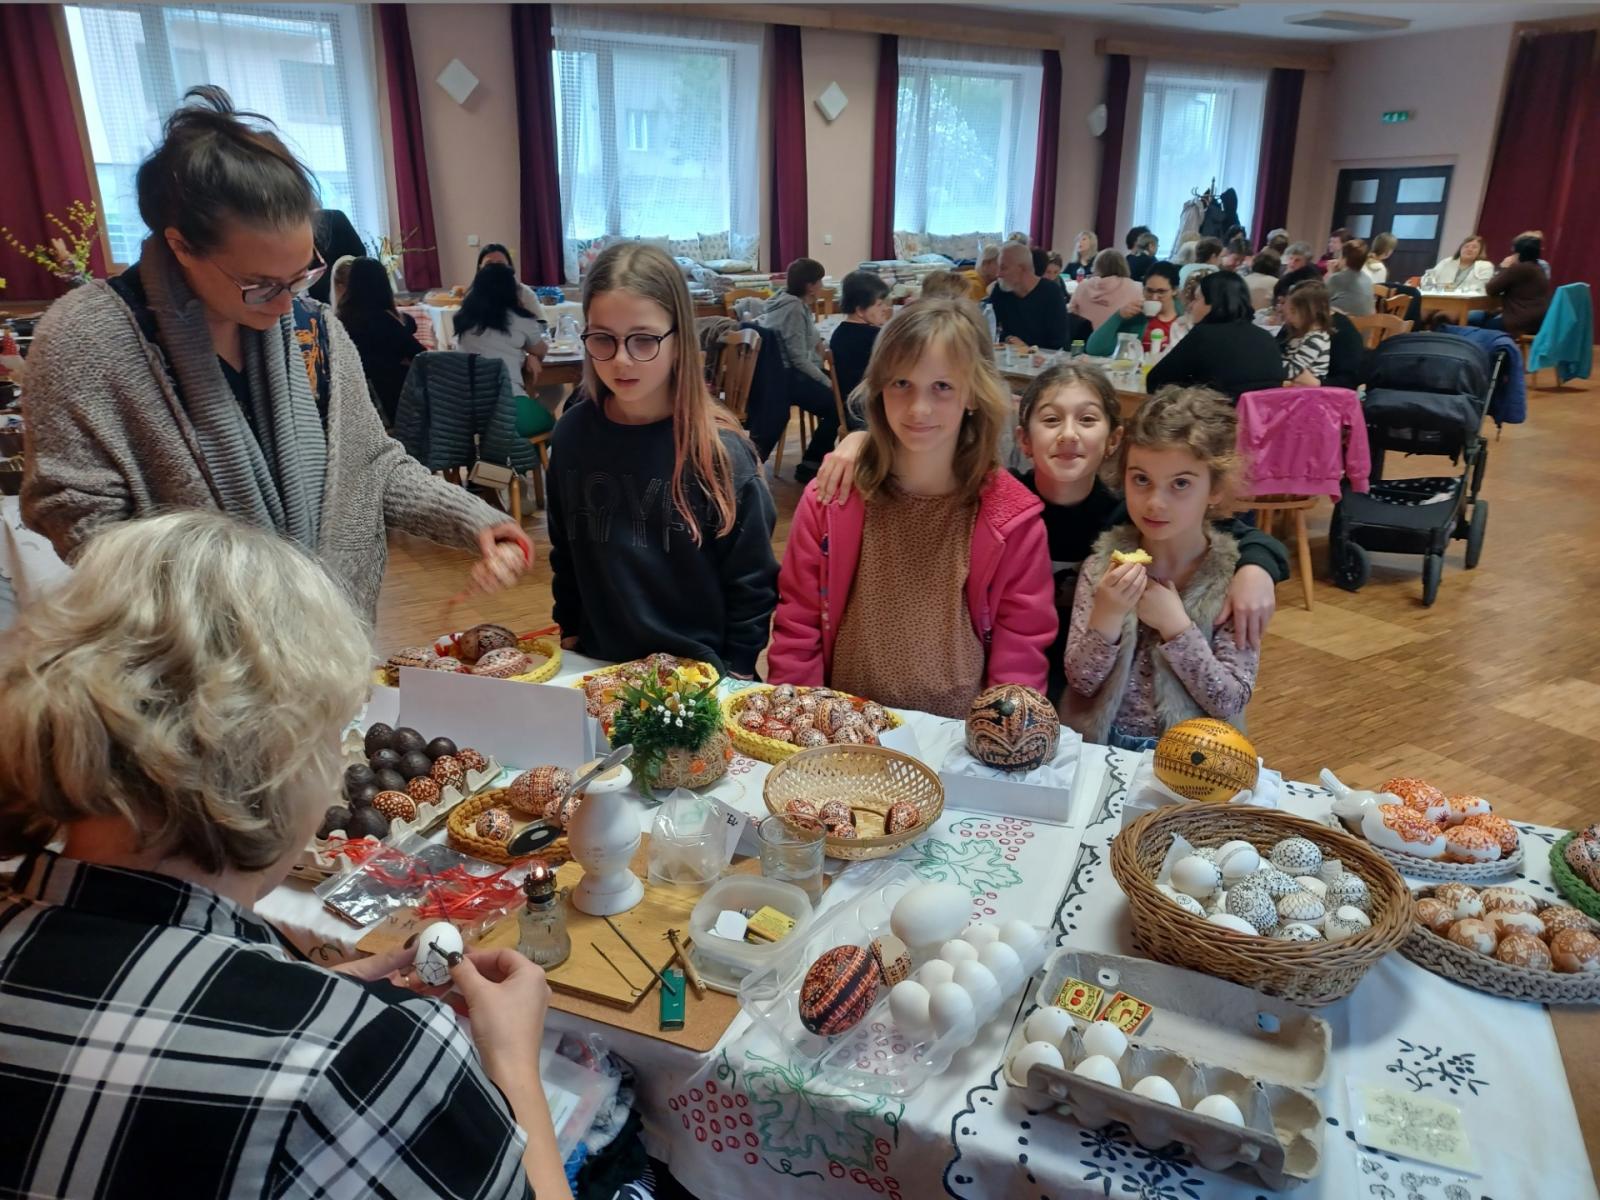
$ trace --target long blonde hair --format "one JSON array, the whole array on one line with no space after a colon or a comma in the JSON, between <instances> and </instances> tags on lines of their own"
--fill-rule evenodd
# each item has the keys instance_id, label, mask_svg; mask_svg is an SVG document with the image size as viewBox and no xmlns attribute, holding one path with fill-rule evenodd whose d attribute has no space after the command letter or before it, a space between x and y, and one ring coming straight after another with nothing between
<instances>
[{"instance_id":1,"label":"long blonde hair","mask_svg":"<svg viewBox=\"0 0 1600 1200\"><path fill-rule=\"evenodd\" d=\"M868 441L857 464L855 482L864 499L869 500L883 488L892 472L896 439L886 417L883 393L892 381L904 375L931 347L937 346L950 361L952 373L974 408L963 418L952 464L959 492L968 500L975 500L998 463L998 447L1003 430L1011 420L1010 391L995 366L988 330L972 304L963 301L926 299L891 320L877 337L863 381L852 395L852 402L866 408Z\"/></svg>"},{"instance_id":2,"label":"long blonde hair","mask_svg":"<svg viewBox=\"0 0 1600 1200\"><path fill-rule=\"evenodd\" d=\"M626 290L657 304L668 313L674 333L672 341L672 393L674 460L671 489L674 505L697 545L703 541L699 523L689 498L685 474L691 474L717 513L717 536L732 530L736 515L732 462L720 435L725 430L744 436L736 417L713 398L705 382L693 307L680 268L662 250L646 243L622 242L603 250L586 276L581 297L586 322L594 297L613 290ZM602 404L613 394L600 378L591 359L584 359L584 385L595 403Z\"/></svg>"}]
</instances>

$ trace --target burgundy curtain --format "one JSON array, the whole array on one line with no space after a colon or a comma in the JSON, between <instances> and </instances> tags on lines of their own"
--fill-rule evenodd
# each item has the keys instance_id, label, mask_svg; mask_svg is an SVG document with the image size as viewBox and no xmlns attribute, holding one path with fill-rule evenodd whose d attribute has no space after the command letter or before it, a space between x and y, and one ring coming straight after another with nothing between
<instances>
[{"instance_id":1,"label":"burgundy curtain","mask_svg":"<svg viewBox=\"0 0 1600 1200\"><path fill-rule=\"evenodd\" d=\"M773 271L783 271L792 260L808 255L808 235L805 89L802 76L801 29L788 25L774 25L773 30L773 53L771 99L772 179L770 214L769 268Z\"/></svg>"},{"instance_id":2,"label":"burgundy curtain","mask_svg":"<svg viewBox=\"0 0 1600 1200\"><path fill-rule=\"evenodd\" d=\"M1107 81L1104 101L1107 111L1106 129L1102 137L1101 164L1095 223L1096 234L1102 248L1120 245L1117 228L1117 217L1124 133L1130 84L1131 63L1128 56L1114 54L1107 57Z\"/></svg>"},{"instance_id":3,"label":"burgundy curtain","mask_svg":"<svg viewBox=\"0 0 1600 1200\"><path fill-rule=\"evenodd\" d=\"M1036 155L1036 165L1030 225L1030 235L1033 245L1048 250L1052 244L1059 148L1062 77L1060 53L1055 50L1044 50L1043 55L1043 72Z\"/></svg>"},{"instance_id":4,"label":"burgundy curtain","mask_svg":"<svg viewBox=\"0 0 1600 1200\"><path fill-rule=\"evenodd\" d=\"M873 181L870 252L874 260L886 260L895 258L893 241L894 225L898 87L898 38L894 35L883 34L879 38L879 56L876 87L876 104L874 116Z\"/></svg>"},{"instance_id":5,"label":"burgundy curtain","mask_svg":"<svg viewBox=\"0 0 1600 1200\"><path fill-rule=\"evenodd\" d=\"M23 246L47 245L62 232L46 220L47 211L64 220L71 202L91 203L95 199L74 114L72 91L63 62L51 5L31 4L0 7L0 141L0 161L5 167L4 208L0 221ZM8 301L53 299L67 290L48 270L20 257L7 243L0 242L0 277L8 281L2 296ZM89 266L93 274L104 277L107 270L102 245L96 241Z\"/></svg>"},{"instance_id":6,"label":"burgundy curtain","mask_svg":"<svg viewBox=\"0 0 1600 1200\"><path fill-rule=\"evenodd\" d=\"M1489 257L1496 262L1510 253L1510 240L1525 229L1540 228L1545 233L1544 252L1556 284L1600 279L1600 233L1593 216L1593 199L1600 184L1600 168L1592 151L1600 134L1600 71L1595 67L1596 30L1523 36L1518 46L1508 86L1478 229L1489 241Z\"/></svg>"},{"instance_id":7,"label":"burgundy curtain","mask_svg":"<svg viewBox=\"0 0 1600 1200\"><path fill-rule=\"evenodd\" d=\"M535 286L559 284L564 277L561 200L556 129L553 65L552 8L547 4L517 4L510 7L517 111L520 178L520 252L517 259L523 281Z\"/></svg>"},{"instance_id":8,"label":"burgundy curtain","mask_svg":"<svg viewBox=\"0 0 1600 1200\"><path fill-rule=\"evenodd\" d=\"M1257 246L1263 245L1269 230L1287 225L1295 146L1305 71L1298 69L1275 68L1271 71L1266 96L1266 107L1258 166L1256 200L1249 235Z\"/></svg>"},{"instance_id":9,"label":"burgundy curtain","mask_svg":"<svg viewBox=\"0 0 1600 1200\"><path fill-rule=\"evenodd\" d=\"M383 42L401 240L407 252L401 261L407 289L416 290L439 287L442 282L426 158L417 79L405 6L397 3L375 5Z\"/></svg>"}]
</instances>

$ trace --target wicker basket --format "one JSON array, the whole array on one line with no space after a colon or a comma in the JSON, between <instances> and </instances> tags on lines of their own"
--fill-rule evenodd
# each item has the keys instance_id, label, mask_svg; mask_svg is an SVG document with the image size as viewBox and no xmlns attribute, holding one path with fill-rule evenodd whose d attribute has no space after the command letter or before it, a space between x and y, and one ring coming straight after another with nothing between
<instances>
[{"instance_id":1,"label":"wicker basket","mask_svg":"<svg viewBox=\"0 0 1600 1200\"><path fill-rule=\"evenodd\" d=\"M588 687L593 681L614 679L620 684L625 682L621 677L624 669L644 660L632 660L628 662L619 663L587 673L571 683L570 686L586 693L586 701ZM683 658L677 660L680 665L698 667L708 678L708 682L714 684L721 678L715 665L698 660ZM588 702L588 715L598 717L599 713L593 702Z\"/></svg>"},{"instance_id":2,"label":"wicker basket","mask_svg":"<svg viewBox=\"0 0 1600 1200\"><path fill-rule=\"evenodd\" d=\"M506 852L505 844L480 837L473 828L478 816L487 809L498 806L506 808L513 816L513 834L527 821L518 821L518 812L505 799L506 789L493 789L469 798L452 810L447 820L448 841L452 848L488 862L510 865L535 857L543 859L553 867L568 861L571 857L568 841L565 836L528 855L513 857Z\"/></svg>"},{"instance_id":3,"label":"wicker basket","mask_svg":"<svg viewBox=\"0 0 1600 1200\"><path fill-rule=\"evenodd\" d=\"M724 725L736 749L748 757L776 765L802 752L802 747L750 731L738 724L736 718L745 700L756 693L774 691L770 684L741 689L726 696L722 701ZM904 722L894 711L886 709L889 729L900 727ZM850 700L858 710L867 702L861 699L841 693L835 693ZM797 688L796 692L802 694L813 689Z\"/></svg>"},{"instance_id":4,"label":"wicker basket","mask_svg":"<svg viewBox=\"0 0 1600 1200\"><path fill-rule=\"evenodd\" d=\"M1405 957L1423 968L1462 985L1508 999L1551 1004L1600 1005L1600 972L1570 974L1513 965L1457 944L1417 923L1399 949ZM1420 899L1432 893L1432 887L1418 890L1415 898ZM1600 934L1600 924L1591 919L1589 932ZM1550 906L1541 902L1540 910Z\"/></svg>"},{"instance_id":5,"label":"wicker basket","mask_svg":"<svg viewBox=\"0 0 1600 1200\"><path fill-rule=\"evenodd\" d=\"M1579 877L1568 864L1564 852L1577 834L1569 832L1552 846L1549 856L1552 875L1559 890L1570 903L1592 919L1600 920L1600 893Z\"/></svg>"},{"instance_id":6,"label":"wicker basket","mask_svg":"<svg viewBox=\"0 0 1600 1200\"><path fill-rule=\"evenodd\" d=\"M819 805L830 799L846 799L855 814L859 837L852 839L826 838L826 854L837 859L866 860L891 856L922 834L943 813L944 789L936 773L917 759L887 748L859 745L838 745L798 751L780 763L767 776L763 794L770 813L781 816L790 800L803 799ZM916 827L890 835L882 833L885 816L892 804L908 801L917 807L922 818Z\"/></svg>"},{"instance_id":7,"label":"wicker basket","mask_svg":"<svg viewBox=\"0 0 1600 1200\"><path fill-rule=\"evenodd\" d=\"M1136 946L1150 958L1225 978L1263 992L1313 1007L1335 1002L1352 992L1366 971L1405 939L1412 926L1411 894L1397 872L1369 844L1314 822L1275 811L1239 805L1187 804L1162 807L1135 821L1118 835L1112 844L1111 869L1131 905ZM1156 890L1155 880L1176 834L1197 847L1215 846L1235 838L1262 847L1292 836L1304 837L1366 881L1371 897L1371 928L1337 942L1299 943L1233 932L1185 912Z\"/></svg>"},{"instance_id":8,"label":"wicker basket","mask_svg":"<svg viewBox=\"0 0 1600 1200\"><path fill-rule=\"evenodd\" d=\"M547 682L559 672L562 654L559 642L554 636L519 635L518 648L530 656L541 657L545 660L531 672L509 678L516 682L539 684ZM374 669L373 682L381 686L397 686L398 673L385 665L380 665Z\"/></svg>"}]
</instances>

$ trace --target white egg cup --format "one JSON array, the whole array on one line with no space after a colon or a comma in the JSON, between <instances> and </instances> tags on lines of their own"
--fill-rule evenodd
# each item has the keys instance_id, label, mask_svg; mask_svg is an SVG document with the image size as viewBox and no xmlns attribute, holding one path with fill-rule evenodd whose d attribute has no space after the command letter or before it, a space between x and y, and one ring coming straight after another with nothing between
<instances>
[{"instance_id":1,"label":"white egg cup","mask_svg":"<svg viewBox=\"0 0 1600 1200\"><path fill-rule=\"evenodd\" d=\"M584 869L584 874L572 893L571 902L579 911L596 916L611 916L630 910L644 898L644 885L630 867L643 838L638 816L625 792L631 782L631 772L621 765L585 786L585 795L568 824L567 833L571 855Z\"/></svg>"}]
</instances>

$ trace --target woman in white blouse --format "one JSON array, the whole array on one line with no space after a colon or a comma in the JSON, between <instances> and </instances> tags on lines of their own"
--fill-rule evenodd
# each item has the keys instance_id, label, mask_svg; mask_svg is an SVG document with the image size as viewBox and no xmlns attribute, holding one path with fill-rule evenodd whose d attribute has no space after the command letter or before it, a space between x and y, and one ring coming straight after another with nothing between
<instances>
[{"instance_id":1,"label":"woman in white blouse","mask_svg":"<svg viewBox=\"0 0 1600 1200\"><path fill-rule=\"evenodd\" d=\"M1424 274L1422 285L1423 291L1450 291L1479 294L1484 293L1486 285L1494 273L1494 265L1485 257L1486 241L1481 235L1473 234L1464 240L1453 257L1446 258Z\"/></svg>"}]
</instances>

